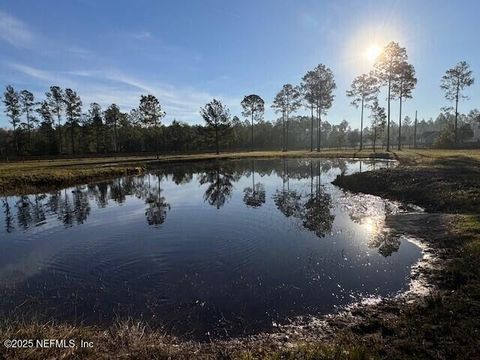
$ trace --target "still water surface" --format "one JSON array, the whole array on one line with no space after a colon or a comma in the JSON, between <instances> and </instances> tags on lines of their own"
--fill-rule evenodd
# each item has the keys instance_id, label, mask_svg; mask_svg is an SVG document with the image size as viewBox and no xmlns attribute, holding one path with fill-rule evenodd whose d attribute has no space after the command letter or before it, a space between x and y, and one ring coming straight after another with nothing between
<instances>
[{"instance_id":1,"label":"still water surface","mask_svg":"<svg viewBox=\"0 0 480 360\"><path fill-rule=\"evenodd\" d=\"M384 225L386 215L404 210L398 205L373 196L347 194L330 183L338 174L389 166L387 162L332 160L278 160L246 160L162 166L144 176L126 177L41 194L1 198L3 213L0 220L0 316L32 317L90 324L107 324L119 318L132 317L166 329L175 335L200 339L210 336L233 336L266 330L295 316L325 314L367 296L391 296L407 288L411 267L421 257L421 249L405 239L391 237Z\"/></svg>"}]
</instances>

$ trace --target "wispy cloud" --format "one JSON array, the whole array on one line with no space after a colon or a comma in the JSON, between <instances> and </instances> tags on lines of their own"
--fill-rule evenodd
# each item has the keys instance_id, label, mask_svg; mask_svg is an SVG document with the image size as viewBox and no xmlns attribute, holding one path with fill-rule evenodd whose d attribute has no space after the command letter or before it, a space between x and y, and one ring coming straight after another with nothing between
<instances>
[{"instance_id":1,"label":"wispy cloud","mask_svg":"<svg viewBox=\"0 0 480 360\"><path fill-rule=\"evenodd\" d=\"M22 74L35 79L45 84L52 85L62 84L63 87L74 87L78 84L72 79L61 72L50 71L41 69L31 66L23 64L7 62L6 65L11 68Z\"/></svg>"},{"instance_id":2,"label":"wispy cloud","mask_svg":"<svg viewBox=\"0 0 480 360\"><path fill-rule=\"evenodd\" d=\"M46 87L54 84L64 87L71 87L78 91L83 100L85 106L92 102L97 102L105 107L113 103L118 104L124 112L138 106L140 94L150 93L158 97L167 114L166 123L175 119L190 122L196 122L200 120L199 109L207 102L216 97L235 109L238 99L227 98L189 87L178 87L168 84L156 82L149 82L112 69L92 70L53 71L45 70L26 65L15 63L6 63L9 67L24 75L35 79Z\"/></svg>"},{"instance_id":3,"label":"wispy cloud","mask_svg":"<svg viewBox=\"0 0 480 360\"><path fill-rule=\"evenodd\" d=\"M18 19L0 10L0 38L5 41L16 47L28 47L33 42L34 36L32 32L26 24Z\"/></svg>"},{"instance_id":4,"label":"wispy cloud","mask_svg":"<svg viewBox=\"0 0 480 360\"><path fill-rule=\"evenodd\" d=\"M52 80L51 75L49 72L42 70L26 65L14 63L7 63L7 65L17 71L34 78L36 79L43 80Z\"/></svg>"},{"instance_id":5,"label":"wispy cloud","mask_svg":"<svg viewBox=\"0 0 480 360\"><path fill-rule=\"evenodd\" d=\"M153 37L151 33L148 31L142 31L138 32L133 32L127 33L127 37L129 37L133 39L140 40L145 39L149 39Z\"/></svg>"},{"instance_id":6,"label":"wispy cloud","mask_svg":"<svg viewBox=\"0 0 480 360\"><path fill-rule=\"evenodd\" d=\"M17 47L27 48L37 56L32 58L35 62L21 62L13 61L0 63L0 66L6 67L8 73L12 73L22 86L33 83L33 90L37 89L39 98L52 85L75 89L82 98L85 107L92 102L97 102L105 107L113 103L119 104L123 111L128 111L138 105L141 94L152 94L158 97L164 109L167 113L166 123L175 119L188 122L200 122L199 110L205 103L215 98L222 100L228 106L232 105L232 111L238 107L238 99L230 99L192 87L176 86L163 82L159 79L154 80L145 76L139 77L110 65L113 61L103 58L99 60L99 55L88 49L72 44L63 46L51 38L34 31L19 19L0 11L0 40ZM169 54L169 58L187 58L183 49L168 45L157 39L147 30L133 31L118 34L122 39L139 40L151 40L157 42L162 54ZM58 64L61 59L69 60L63 62L65 69L51 68L54 64ZM196 54L194 58L198 62L201 58L196 59Z\"/></svg>"},{"instance_id":7,"label":"wispy cloud","mask_svg":"<svg viewBox=\"0 0 480 360\"><path fill-rule=\"evenodd\" d=\"M63 46L55 41L54 39L44 36L41 32L36 31L27 24L18 18L4 12L0 9L0 42L3 41L19 49L27 49L30 51L35 52L36 56L43 57L58 57L60 53L76 59L84 60L93 55L91 51L82 47L76 46Z\"/></svg>"},{"instance_id":8,"label":"wispy cloud","mask_svg":"<svg viewBox=\"0 0 480 360\"><path fill-rule=\"evenodd\" d=\"M79 57L83 57L85 58L92 55L92 53L90 50L80 47L79 47L74 46L67 49L67 52L73 55L75 55Z\"/></svg>"}]
</instances>

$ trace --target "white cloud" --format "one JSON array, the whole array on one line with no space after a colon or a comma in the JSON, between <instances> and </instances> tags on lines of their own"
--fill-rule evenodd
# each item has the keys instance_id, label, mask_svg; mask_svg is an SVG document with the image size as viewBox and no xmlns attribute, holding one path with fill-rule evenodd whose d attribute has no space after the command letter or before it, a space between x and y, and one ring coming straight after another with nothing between
<instances>
[{"instance_id":1,"label":"white cloud","mask_svg":"<svg viewBox=\"0 0 480 360\"><path fill-rule=\"evenodd\" d=\"M113 103L118 104L124 112L138 106L140 95L147 93L157 96L168 115L165 119L167 123L175 119L192 123L200 121L199 109L214 98L220 99L232 110L238 110L238 100L215 95L189 87L178 87L163 83L154 82L150 83L118 71L110 70L87 70L57 71L49 71L21 64L7 63L8 66L26 76L39 80L46 88L51 85L58 85L62 87L70 87L76 90L82 98L85 108L92 102L96 102L105 107Z\"/></svg>"},{"instance_id":2,"label":"white cloud","mask_svg":"<svg viewBox=\"0 0 480 360\"><path fill-rule=\"evenodd\" d=\"M148 39L152 38L152 34L148 31L142 31L140 32L132 32L127 34L127 36L137 40Z\"/></svg>"},{"instance_id":3,"label":"white cloud","mask_svg":"<svg viewBox=\"0 0 480 360\"><path fill-rule=\"evenodd\" d=\"M51 73L26 65L19 64L13 63L8 63L9 66L14 69L24 74L37 79L44 80L52 80L52 78Z\"/></svg>"},{"instance_id":4,"label":"white cloud","mask_svg":"<svg viewBox=\"0 0 480 360\"><path fill-rule=\"evenodd\" d=\"M33 41L34 36L26 24L14 17L4 12L0 11L0 38L5 41L16 47L28 47Z\"/></svg>"},{"instance_id":5,"label":"white cloud","mask_svg":"<svg viewBox=\"0 0 480 360\"><path fill-rule=\"evenodd\" d=\"M92 55L91 51L87 49L79 47L74 46L67 49L67 52L73 55L83 58L87 58L87 57Z\"/></svg>"}]
</instances>

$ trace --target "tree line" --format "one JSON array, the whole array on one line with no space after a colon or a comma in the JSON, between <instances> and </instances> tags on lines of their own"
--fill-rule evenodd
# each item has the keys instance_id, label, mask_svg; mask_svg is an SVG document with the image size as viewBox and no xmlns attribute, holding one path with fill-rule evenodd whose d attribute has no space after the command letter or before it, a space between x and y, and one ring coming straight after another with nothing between
<instances>
[{"instance_id":1,"label":"tree line","mask_svg":"<svg viewBox=\"0 0 480 360\"><path fill-rule=\"evenodd\" d=\"M37 101L32 92L25 90L18 91L11 85L7 86L3 95L4 111L13 128L0 130L0 153L1 157L31 155L44 156L87 154L154 152L158 157L161 152L190 152L230 150L265 149L308 149L318 151L323 147L359 147L360 151L367 143L375 150L379 145L389 151L395 139L399 151L403 145L412 145L410 127L413 127L413 146L417 146L417 140L423 134L416 131L422 127L418 119L402 118L402 104L411 97L417 83L414 65L409 63L406 49L395 42L390 42L377 58L372 70L355 78L345 95L352 99L351 104L360 109L360 129L353 129L346 120L335 125L323 120L334 103L336 84L332 70L322 63L305 74L298 85L285 84L276 95L270 107L281 117L273 121L264 121L265 101L257 94L246 95L241 102L243 121L237 116L232 117L228 108L220 100L214 99L199 110L205 125L192 125L174 120L170 125L161 124L165 114L158 98L151 94L140 95L139 106L127 113L121 111L118 105L112 104L103 110L98 103L91 103L85 112L80 95L74 90L51 85L43 100ZM480 121L477 109L468 115L467 121L459 112L459 103L466 98L463 91L475 82L468 64L463 61L446 71L441 80L441 87L446 99L454 105L442 108L443 114L448 120L435 142L440 146L457 146L469 138L472 133L470 125ZM391 118L391 107L394 100L398 100L398 122ZM386 109L381 104L382 89L386 94ZM369 110L370 125L365 126L365 110ZM308 111L309 116L296 114L302 107Z\"/></svg>"}]
</instances>

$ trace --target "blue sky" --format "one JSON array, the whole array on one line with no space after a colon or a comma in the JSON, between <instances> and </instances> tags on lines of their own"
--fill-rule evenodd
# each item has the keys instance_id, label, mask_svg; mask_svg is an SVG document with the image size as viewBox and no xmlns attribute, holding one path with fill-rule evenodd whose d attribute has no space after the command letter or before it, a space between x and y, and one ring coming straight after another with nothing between
<instances>
[{"instance_id":1,"label":"blue sky","mask_svg":"<svg viewBox=\"0 0 480 360\"><path fill-rule=\"evenodd\" d=\"M214 97L222 99L230 108L232 113L240 115L240 102L245 94L258 93L268 103L267 120L276 117L269 104L284 83L297 84L305 72L322 62L333 70L337 82L336 99L326 119L335 124L346 118L354 127L359 125L359 112L351 106L345 92L356 75L369 70L372 64L365 56L366 49L372 44L382 46L393 39L406 47L409 57L417 72L418 82L413 99L404 103L404 114L413 116L417 108L420 118L435 117L446 103L439 87L440 79L446 69L463 60L469 61L475 76L480 77L480 48L478 40L478 17L480 6L479 1L368 1L297 1L265 0L219 1L215 0L115 1L72 0L66 1L0 0L0 86L11 84L18 89L31 89L39 99L52 84L77 90L86 106L94 100L105 106L115 101L125 112L137 105L141 93L152 93L159 98L167 114L165 122L170 123L174 118L192 123L201 122L198 109ZM480 79L466 93L471 99L461 105L461 112L480 106ZM0 126L8 126L1 107ZM397 103L391 116L396 117Z\"/></svg>"}]
</instances>

